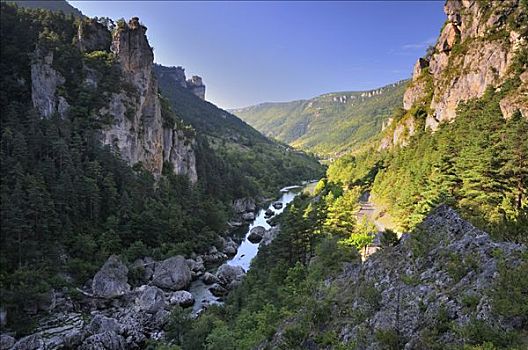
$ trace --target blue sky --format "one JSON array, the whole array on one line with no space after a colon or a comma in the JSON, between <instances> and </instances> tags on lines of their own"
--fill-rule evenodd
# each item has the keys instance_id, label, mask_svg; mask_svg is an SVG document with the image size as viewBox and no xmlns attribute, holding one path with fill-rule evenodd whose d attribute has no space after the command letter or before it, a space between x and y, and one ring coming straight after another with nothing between
<instances>
[{"instance_id":1,"label":"blue sky","mask_svg":"<svg viewBox=\"0 0 528 350\"><path fill-rule=\"evenodd\" d=\"M224 108L241 107L268 101L286 101L313 97L327 92L371 89L410 77L413 64L436 39L444 20L443 1L287 2L187 2L165 1L68 1L88 16L104 16L116 19L137 16L148 28L147 34L155 55L155 61L164 65L184 66L187 75L201 75L207 87L206 99Z\"/></svg>"}]
</instances>

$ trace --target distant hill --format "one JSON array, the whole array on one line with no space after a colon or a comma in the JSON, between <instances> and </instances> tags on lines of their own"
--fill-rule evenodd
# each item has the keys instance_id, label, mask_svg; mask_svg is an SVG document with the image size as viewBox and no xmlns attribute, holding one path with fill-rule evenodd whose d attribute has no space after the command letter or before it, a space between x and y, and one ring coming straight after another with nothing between
<instances>
[{"instance_id":1,"label":"distant hill","mask_svg":"<svg viewBox=\"0 0 528 350\"><path fill-rule=\"evenodd\" d=\"M329 93L311 99L280 103L266 103L230 111L266 135L277 139L297 148L317 153L322 156L334 156L356 147L380 131L384 122L395 108L401 107L406 81L401 81L375 90L363 91Z\"/></svg>"},{"instance_id":2,"label":"distant hill","mask_svg":"<svg viewBox=\"0 0 528 350\"><path fill-rule=\"evenodd\" d=\"M45 9L57 12L63 11L66 14L71 14L75 16L79 17L83 16L82 12L68 3L67 1L63 0L55 0L47 1L43 0L37 1L20 1L22 0L14 1L1 1L4 2L15 3L18 7L34 8Z\"/></svg>"}]
</instances>

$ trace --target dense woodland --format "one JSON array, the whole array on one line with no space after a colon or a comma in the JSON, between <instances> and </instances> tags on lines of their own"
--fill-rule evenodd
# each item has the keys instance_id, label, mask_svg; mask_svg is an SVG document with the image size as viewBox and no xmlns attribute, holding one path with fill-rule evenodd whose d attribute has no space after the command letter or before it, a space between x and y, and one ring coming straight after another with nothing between
<instances>
[{"instance_id":1,"label":"dense woodland","mask_svg":"<svg viewBox=\"0 0 528 350\"><path fill-rule=\"evenodd\" d=\"M230 201L243 196L272 195L282 186L319 176L321 168L313 158L292 152L264 138L242 122L233 135L244 134L247 143L256 138L257 147L247 146L242 153L214 150L198 129L196 152L199 183L192 187L186 177L174 175L164 166L164 176L158 181L139 164L131 168L98 142L98 130L112 122L93 113L106 103L108 94L122 86L119 68L112 54L104 51L81 54L74 41L81 18L43 10L24 10L2 3L0 76L1 128L2 200L0 274L2 302L17 325L27 329L32 328L22 307L29 300L36 304L52 288L81 285L93 275L110 254L119 254L128 259L148 255L158 258L199 251L215 243L231 214ZM64 93L71 107L69 118L62 119L57 115L47 119L41 118L31 106L31 59L38 41L39 46L54 51L54 67L66 78ZM83 86L83 64L97 70L102 78L97 91ZM168 102L164 104L163 118L192 120L188 107L179 107L176 115ZM199 111L205 119L209 113L220 113L216 107L208 104ZM196 134L195 130L179 120L180 127ZM275 166L269 167L268 160L275 161ZM205 103L196 98L193 103Z\"/></svg>"},{"instance_id":2,"label":"dense woodland","mask_svg":"<svg viewBox=\"0 0 528 350\"><path fill-rule=\"evenodd\" d=\"M377 202L385 207L395 220L398 231L407 231L423 220L429 211L442 203L457 207L463 215L475 224L496 235L497 239L506 239L518 242L527 242L526 229L528 225L528 165L526 157L528 153L528 121L518 112L509 120L504 120L499 107L499 101L509 90L517 87L520 81L516 78L505 83L500 91L489 89L482 98L470 101L461 106L455 122L443 124L432 136L429 131L424 130L426 112L419 107L409 111L418 120L420 132L412 137L409 145L395 150L380 152L367 152L343 157L332 164L328 171L328 180L346 187L359 186L371 190ZM518 65L521 70L527 59L526 55L519 58ZM401 110L394 113L396 119L407 117Z\"/></svg>"}]
</instances>

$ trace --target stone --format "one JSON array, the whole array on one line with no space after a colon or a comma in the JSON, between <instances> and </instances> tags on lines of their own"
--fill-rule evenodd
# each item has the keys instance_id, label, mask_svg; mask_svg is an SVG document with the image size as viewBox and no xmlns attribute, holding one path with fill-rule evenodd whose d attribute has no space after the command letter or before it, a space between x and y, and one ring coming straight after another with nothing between
<instances>
[{"instance_id":1,"label":"stone","mask_svg":"<svg viewBox=\"0 0 528 350\"><path fill-rule=\"evenodd\" d=\"M46 118L50 118L53 114L58 112L58 107L57 88L66 82L65 81L64 77L52 67L53 59L53 51L48 52L43 48L38 47L35 51L34 55L35 59L33 64L31 66L31 94L33 105L40 115Z\"/></svg>"},{"instance_id":2,"label":"stone","mask_svg":"<svg viewBox=\"0 0 528 350\"><path fill-rule=\"evenodd\" d=\"M202 280L203 282L208 285L209 285L220 282L219 281L219 279L213 274L209 272L207 272L203 275Z\"/></svg>"},{"instance_id":3,"label":"stone","mask_svg":"<svg viewBox=\"0 0 528 350\"><path fill-rule=\"evenodd\" d=\"M128 268L121 262L117 256L111 255L100 270L95 274L92 284L92 289L94 296L102 298L109 299L121 296L129 292L131 286L127 283L128 279Z\"/></svg>"},{"instance_id":4,"label":"stone","mask_svg":"<svg viewBox=\"0 0 528 350\"><path fill-rule=\"evenodd\" d=\"M152 286L142 286L138 289L139 295L135 301L140 310L148 313L153 314L157 312L161 309L165 307L165 299L164 294L162 290L156 287Z\"/></svg>"},{"instance_id":5,"label":"stone","mask_svg":"<svg viewBox=\"0 0 528 350\"><path fill-rule=\"evenodd\" d=\"M247 237L248 240L252 243L259 243L262 239L266 230L263 226L256 226L251 229L249 234Z\"/></svg>"},{"instance_id":6,"label":"stone","mask_svg":"<svg viewBox=\"0 0 528 350\"><path fill-rule=\"evenodd\" d=\"M45 348L44 346L44 342L41 335L39 334L34 334L22 338L16 342L14 346L10 349L13 350L40 350Z\"/></svg>"},{"instance_id":7,"label":"stone","mask_svg":"<svg viewBox=\"0 0 528 350\"><path fill-rule=\"evenodd\" d=\"M255 219L255 214L252 212L248 212L243 214L242 215L243 220L247 221L251 221Z\"/></svg>"},{"instance_id":8,"label":"stone","mask_svg":"<svg viewBox=\"0 0 528 350\"><path fill-rule=\"evenodd\" d=\"M283 207L283 203L279 201L277 201L273 203L272 206L276 209L281 209Z\"/></svg>"},{"instance_id":9,"label":"stone","mask_svg":"<svg viewBox=\"0 0 528 350\"><path fill-rule=\"evenodd\" d=\"M245 272L243 268L239 266L234 266L226 264L223 264L217 271L216 275L221 285L229 289L230 285L234 282L240 282L245 276Z\"/></svg>"},{"instance_id":10,"label":"stone","mask_svg":"<svg viewBox=\"0 0 528 350\"><path fill-rule=\"evenodd\" d=\"M113 123L101 130L100 141L119 153L120 157L131 166L139 162L158 179L161 175L164 163L170 163L173 173L186 176L193 184L197 182L195 147L195 141L193 137L179 129L177 125L164 125L163 118L161 114L161 104L158 94L158 83L153 72L153 53L146 36L146 28L138 20L132 19L129 23L119 27L113 33L111 49L118 59L124 81L128 83L129 89L112 94L108 105L99 110L99 114L112 116Z\"/></svg>"},{"instance_id":11,"label":"stone","mask_svg":"<svg viewBox=\"0 0 528 350\"><path fill-rule=\"evenodd\" d=\"M265 212L265 217L268 218L269 218L275 214L275 212L271 209L267 209Z\"/></svg>"},{"instance_id":12,"label":"stone","mask_svg":"<svg viewBox=\"0 0 528 350\"><path fill-rule=\"evenodd\" d=\"M223 251L227 256L232 256L236 255L238 247L237 243L235 242L229 237L225 242L224 244Z\"/></svg>"},{"instance_id":13,"label":"stone","mask_svg":"<svg viewBox=\"0 0 528 350\"><path fill-rule=\"evenodd\" d=\"M218 283L214 283L209 289L211 293L215 296L220 297L227 295L229 292L227 289Z\"/></svg>"},{"instance_id":14,"label":"stone","mask_svg":"<svg viewBox=\"0 0 528 350\"><path fill-rule=\"evenodd\" d=\"M16 341L15 338L7 334L0 334L0 349L10 349L14 345Z\"/></svg>"},{"instance_id":15,"label":"stone","mask_svg":"<svg viewBox=\"0 0 528 350\"><path fill-rule=\"evenodd\" d=\"M153 277L152 282L155 286L165 289L174 290L174 291L183 289L187 287L191 281L191 272L183 256L175 256L158 263L156 266Z\"/></svg>"},{"instance_id":16,"label":"stone","mask_svg":"<svg viewBox=\"0 0 528 350\"><path fill-rule=\"evenodd\" d=\"M190 292L186 291L179 291L172 293L170 297L169 302L171 305L178 305L182 307L188 307L193 305L195 301L195 300L193 296Z\"/></svg>"},{"instance_id":17,"label":"stone","mask_svg":"<svg viewBox=\"0 0 528 350\"><path fill-rule=\"evenodd\" d=\"M96 334L103 333L107 331L118 333L121 333L121 326L116 319L112 318L100 314L96 314L93 318L88 326L88 331L92 334Z\"/></svg>"},{"instance_id":18,"label":"stone","mask_svg":"<svg viewBox=\"0 0 528 350\"><path fill-rule=\"evenodd\" d=\"M95 334L85 339L79 349L82 350L119 350L125 349L125 339L120 335L114 332L106 331L102 333Z\"/></svg>"},{"instance_id":19,"label":"stone","mask_svg":"<svg viewBox=\"0 0 528 350\"><path fill-rule=\"evenodd\" d=\"M241 214L245 212L254 212L256 209L255 199L247 197L245 198L240 198L233 201L233 208L236 213Z\"/></svg>"}]
</instances>

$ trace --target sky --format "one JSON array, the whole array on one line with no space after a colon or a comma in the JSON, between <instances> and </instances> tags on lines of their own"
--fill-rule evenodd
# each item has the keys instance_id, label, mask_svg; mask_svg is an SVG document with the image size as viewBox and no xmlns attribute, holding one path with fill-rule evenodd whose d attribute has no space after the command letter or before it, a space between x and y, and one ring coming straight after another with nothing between
<instances>
[{"instance_id":1,"label":"sky","mask_svg":"<svg viewBox=\"0 0 528 350\"><path fill-rule=\"evenodd\" d=\"M147 34L150 44L154 48L155 62L169 66L183 66L187 76L200 75L206 85L206 99L223 108L238 108L265 102L289 101L314 97L327 92L365 90L377 88L410 77L415 60L424 54L427 47L434 43L446 18L443 12L443 1L404 1L270 2L239 2L115 1L68 1L88 16L109 17L113 19L137 17L148 27Z\"/></svg>"}]
</instances>

